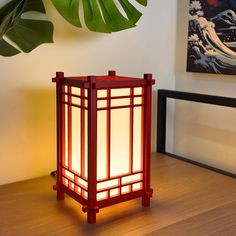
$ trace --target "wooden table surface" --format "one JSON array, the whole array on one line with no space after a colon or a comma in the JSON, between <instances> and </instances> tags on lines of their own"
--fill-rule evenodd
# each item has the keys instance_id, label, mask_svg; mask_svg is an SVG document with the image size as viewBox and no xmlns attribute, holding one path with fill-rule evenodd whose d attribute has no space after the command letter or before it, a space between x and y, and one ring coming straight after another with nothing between
<instances>
[{"instance_id":1,"label":"wooden table surface","mask_svg":"<svg viewBox=\"0 0 236 236\"><path fill-rule=\"evenodd\" d=\"M212 235L223 236L232 236L236 235L236 180L166 156L159 154L153 154L152 161L152 186L154 189L154 195L152 199L150 208L144 208L141 206L140 199L136 199L109 207L101 209L97 216L97 224L89 226L86 222L86 215L81 210L81 205L67 196L64 201L56 202L56 194L52 189L52 185L56 182L53 177L47 176L11 184L0 186L0 236L27 236L46 235L66 236L83 235L87 236L94 235L104 236L129 235L137 235L196 236Z\"/></svg>"}]
</instances>

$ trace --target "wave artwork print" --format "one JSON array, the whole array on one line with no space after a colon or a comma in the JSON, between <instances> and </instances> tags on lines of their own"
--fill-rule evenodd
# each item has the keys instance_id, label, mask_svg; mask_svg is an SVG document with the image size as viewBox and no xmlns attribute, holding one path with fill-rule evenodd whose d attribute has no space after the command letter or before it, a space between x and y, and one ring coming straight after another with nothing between
<instances>
[{"instance_id":1,"label":"wave artwork print","mask_svg":"<svg viewBox=\"0 0 236 236\"><path fill-rule=\"evenodd\" d=\"M236 75L236 0L190 0L189 15L188 51L187 60L187 71L190 72L214 73L223 74L227 74Z\"/></svg>"}]
</instances>

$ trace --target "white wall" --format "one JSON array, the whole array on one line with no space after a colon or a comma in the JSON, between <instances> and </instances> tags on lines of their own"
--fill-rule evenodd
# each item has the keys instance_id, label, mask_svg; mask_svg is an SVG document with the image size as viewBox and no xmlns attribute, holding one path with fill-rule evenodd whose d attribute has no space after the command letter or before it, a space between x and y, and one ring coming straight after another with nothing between
<instances>
[{"instance_id":1,"label":"white wall","mask_svg":"<svg viewBox=\"0 0 236 236\"><path fill-rule=\"evenodd\" d=\"M181 155L206 164L231 172L236 173L236 110L228 108L180 101L176 103L174 149L175 154ZM176 64L175 68L176 74L176 90L209 94L223 96L229 96L236 97L236 76L216 75L192 73L186 73L186 48L188 20L188 4L189 0L180 0L178 3L178 12L176 28L177 28L176 53Z\"/></svg>"},{"instance_id":2,"label":"white wall","mask_svg":"<svg viewBox=\"0 0 236 236\"><path fill-rule=\"evenodd\" d=\"M118 74L142 77L143 73L152 72L157 80L156 88L174 88L175 46L175 26L177 1L150 0L147 8L143 9L144 15L136 28L118 33L107 35L80 30L70 25L61 18L52 6L50 1L46 1L49 15L55 24L55 43L50 45L43 45L29 54L22 54L9 58L0 57L1 82L0 93L0 184L8 183L49 174L56 167L55 138L55 85L50 82L56 71L64 71L66 75L106 74L109 69L117 70ZM153 151L155 148L155 115L153 115ZM169 136L173 138L173 121L170 117ZM167 146L171 149L172 142L170 141Z\"/></svg>"}]
</instances>

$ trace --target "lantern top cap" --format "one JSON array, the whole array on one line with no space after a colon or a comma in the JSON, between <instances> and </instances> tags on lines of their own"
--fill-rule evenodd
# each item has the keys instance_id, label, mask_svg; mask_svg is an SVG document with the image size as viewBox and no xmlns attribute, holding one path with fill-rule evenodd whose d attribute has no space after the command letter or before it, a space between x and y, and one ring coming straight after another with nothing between
<instances>
[{"instance_id":1,"label":"lantern top cap","mask_svg":"<svg viewBox=\"0 0 236 236\"><path fill-rule=\"evenodd\" d=\"M105 88L111 88L126 87L145 86L147 83L147 79L148 81L149 85L151 80L151 84L152 86L155 82L156 81L152 79L152 75L150 74L144 74L143 78L145 79L122 76L117 76L115 71L110 71L109 70L108 75L96 76L93 75L89 76L63 77L61 75L58 79L56 75L56 77L53 81L55 82L58 81L57 79L61 80L65 85L69 85L83 88L87 88L91 87L90 84L93 84L93 87L98 89Z\"/></svg>"}]
</instances>

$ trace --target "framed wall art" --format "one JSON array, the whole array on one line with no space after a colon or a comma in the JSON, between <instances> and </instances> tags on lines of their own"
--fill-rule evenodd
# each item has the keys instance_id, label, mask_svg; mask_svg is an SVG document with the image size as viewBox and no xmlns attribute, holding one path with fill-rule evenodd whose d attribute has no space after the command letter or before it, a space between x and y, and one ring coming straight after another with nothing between
<instances>
[{"instance_id":1,"label":"framed wall art","mask_svg":"<svg viewBox=\"0 0 236 236\"><path fill-rule=\"evenodd\" d=\"M236 75L236 0L190 0L189 7L189 22L188 41L187 64L187 71L190 72L215 73L220 74L229 74Z\"/></svg>"}]
</instances>

